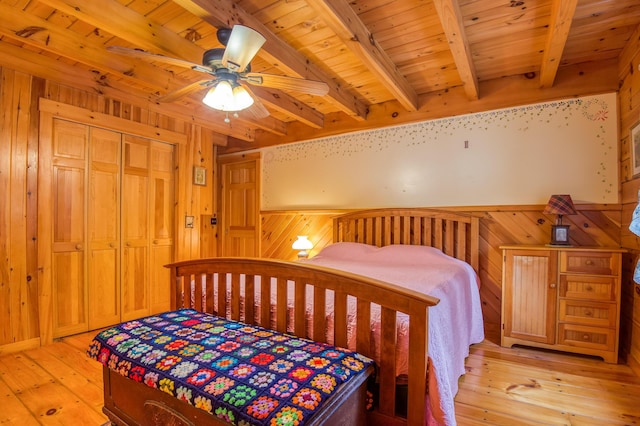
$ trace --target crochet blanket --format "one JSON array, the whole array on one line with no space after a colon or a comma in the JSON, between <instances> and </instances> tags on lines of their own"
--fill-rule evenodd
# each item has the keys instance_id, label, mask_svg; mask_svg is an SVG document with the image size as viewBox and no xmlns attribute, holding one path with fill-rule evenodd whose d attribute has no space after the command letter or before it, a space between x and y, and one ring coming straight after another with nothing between
<instances>
[{"instance_id":1,"label":"crochet blanket","mask_svg":"<svg viewBox=\"0 0 640 426\"><path fill-rule=\"evenodd\" d=\"M288 335L188 309L183 309L122 323L97 334L87 350L87 354L109 368L130 379L161 390L232 424L273 425L303 425L311 419L342 384L365 372L373 361L353 351Z\"/></svg>"}]
</instances>

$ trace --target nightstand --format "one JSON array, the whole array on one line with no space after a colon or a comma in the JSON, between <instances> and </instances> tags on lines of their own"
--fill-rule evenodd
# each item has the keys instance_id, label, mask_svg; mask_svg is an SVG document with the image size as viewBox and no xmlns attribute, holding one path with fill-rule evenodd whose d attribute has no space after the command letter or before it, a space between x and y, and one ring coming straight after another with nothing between
<instances>
[{"instance_id":1,"label":"nightstand","mask_svg":"<svg viewBox=\"0 0 640 426\"><path fill-rule=\"evenodd\" d=\"M517 344L598 356L610 363L617 363L618 357L619 324L620 310L621 260L624 248L536 246L514 245L502 246L503 260L501 345L507 347Z\"/></svg>"}]
</instances>

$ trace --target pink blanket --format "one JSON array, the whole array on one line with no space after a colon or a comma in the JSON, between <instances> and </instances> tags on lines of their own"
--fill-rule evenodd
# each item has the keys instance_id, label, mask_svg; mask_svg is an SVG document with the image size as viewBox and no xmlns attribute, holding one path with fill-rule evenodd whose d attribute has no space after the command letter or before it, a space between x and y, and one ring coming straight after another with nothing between
<instances>
[{"instance_id":1,"label":"pink blanket","mask_svg":"<svg viewBox=\"0 0 640 426\"><path fill-rule=\"evenodd\" d=\"M458 378L465 373L464 361L469 354L469 346L484 339L483 319L479 294L479 280L473 268L466 263L446 255L438 249L423 246L393 245L380 248L358 243L337 243L323 249L320 253L307 262L363 275L389 282L439 298L440 302L429 310L429 362L427 414L428 424L455 425L454 398L458 390ZM407 327L399 316L398 357L397 374L407 373Z\"/></svg>"}]
</instances>

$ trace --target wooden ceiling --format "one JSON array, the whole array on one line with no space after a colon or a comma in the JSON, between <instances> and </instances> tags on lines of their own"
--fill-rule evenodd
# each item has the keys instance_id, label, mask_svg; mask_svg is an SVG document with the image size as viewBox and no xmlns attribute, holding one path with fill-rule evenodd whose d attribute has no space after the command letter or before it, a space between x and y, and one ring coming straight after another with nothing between
<instances>
[{"instance_id":1,"label":"wooden ceiling","mask_svg":"<svg viewBox=\"0 0 640 426\"><path fill-rule=\"evenodd\" d=\"M634 0L241 0L0 0L0 65L18 69L34 75L181 116L228 137L228 152L370 128L510 106L546 99L589 94L618 89L617 63L625 45L640 25L640 2ZM252 71L321 80L330 86L326 96L249 86L271 113L267 118L256 119L242 112L226 124L224 114L202 105L203 90L171 102L158 102L158 98L202 79L206 74L160 62L118 55L105 49L110 45L139 49L200 64L205 50L222 47L216 36L216 29L237 24L247 25L268 39L251 64Z\"/></svg>"}]
</instances>

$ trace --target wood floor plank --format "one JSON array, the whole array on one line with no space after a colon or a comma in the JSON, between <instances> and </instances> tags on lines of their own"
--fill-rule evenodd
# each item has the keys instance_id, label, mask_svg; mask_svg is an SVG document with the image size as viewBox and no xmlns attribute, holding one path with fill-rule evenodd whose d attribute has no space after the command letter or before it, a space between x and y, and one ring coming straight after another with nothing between
<instances>
[{"instance_id":1,"label":"wood floor plank","mask_svg":"<svg viewBox=\"0 0 640 426\"><path fill-rule=\"evenodd\" d=\"M40 424L35 419L32 414L21 402L19 398L15 395L13 391L4 381L0 375L0 408L0 424L32 426Z\"/></svg>"},{"instance_id":2,"label":"wood floor plank","mask_svg":"<svg viewBox=\"0 0 640 426\"><path fill-rule=\"evenodd\" d=\"M98 425L106 422L106 417L100 412L80 399L63 384L41 367L34 361L24 354L14 354L0 358L0 373L10 389L19 398L21 403L31 412L37 421L43 424L84 425Z\"/></svg>"},{"instance_id":3,"label":"wood floor plank","mask_svg":"<svg viewBox=\"0 0 640 426\"><path fill-rule=\"evenodd\" d=\"M40 349L49 353L68 366L71 367L88 380L93 383L97 383L101 388L102 384L102 365L87 356L86 351L88 344L82 345L79 351L75 345L70 345L66 340L52 345L48 345ZM26 353L30 355L31 351Z\"/></svg>"},{"instance_id":4,"label":"wood floor plank","mask_svg":"<svg viewBox=\"0 0 640 426\"><path fill-rule=\"evenodd\" d=\"M533 405L526 401L520 401L509 397L502 392L491 389L476 388L472 387L468 388L462 384L459 389L456 399L456 411L459 404L464 404L482 408L492 415L488 418L494 418L499 415L516 420L513 422L508 422L505 424L522 425L564 425L569 424L568 419L568 415L562 410L558 410L543 406ZM494 424L491 420L484 424Z\"/></svg>"},{"instance_id":5,"label":"wood floor plank","mask_svg":"<svg viewBox=\"0 0 640 426\"><path fill-rule=\"evenodd\" d=\"M77 356L82 354L71 347L72 346L58 345L51 345L40 350L35 350L27 351L25 354L42 368L47 370L55 379L70 390L77 397L93 407L97 412L101 412L103 401L103 393L101 369L98 367L98 372L89 377L82 372L84 366L90 363L92 367L96 362L87 358L78 360L77 364L69 364L64 362L65 359L73 359L77 358L69 355L68 351L73 350ZM60 355L61 349L64 355Z\"/></svg>"},{"instance_id":6,"label":"wood floor plank","mask_svg":"<svg viewBox=\"0 0 640 426\"><path fill-rule=\"evenodd\" d=\"M464 380L469 380L473 377L491 377L496 383L498 379L503 379L505 388L528 387L534 384L568 395L575 395L585 398L601 399L605 398L610 401L628 402L633 400L636 395L640 395L640 385L632 383L626 383L621 393L616 385L617 392L607 392L607 387L611 386L610 381L552 370L536 368L525 365L516 365L498 360L484 358L480 359L474 356L467 358L467 375ZM509 379L515 375L524 379L519 381L509 383Z\"/></svg>"}]
</instances>

